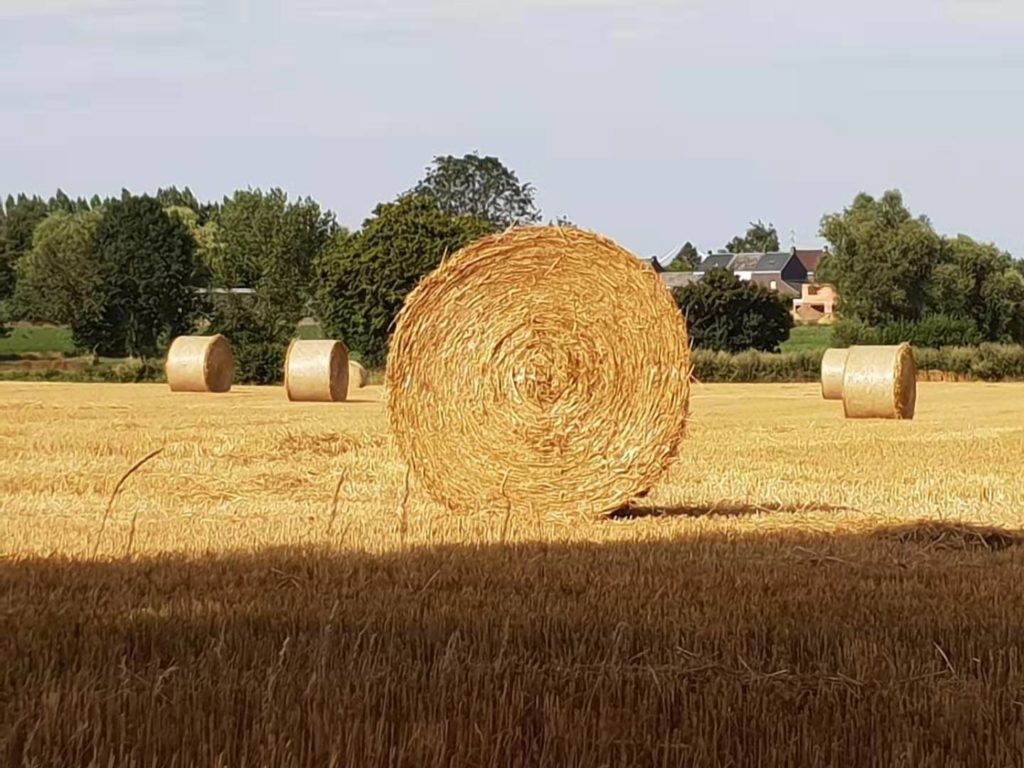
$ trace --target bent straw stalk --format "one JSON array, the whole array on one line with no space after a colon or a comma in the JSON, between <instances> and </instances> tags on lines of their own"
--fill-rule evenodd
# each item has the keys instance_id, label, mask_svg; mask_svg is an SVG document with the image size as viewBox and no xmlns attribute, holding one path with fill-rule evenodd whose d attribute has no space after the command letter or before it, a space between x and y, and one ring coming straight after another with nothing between
<instances>
[{"instance_id":1,"label":"bent straw stalk","mask_svg":"<svg viewBox=\"0 0 1024 768\"><path fill-rule=\"evenodd\" d=\"M597 514L616 510L651 488L676 455L685 429L689 392L690 356L684 318L652 268L608 239L592 233L554 227L514 228L476 242L447 259L408 296L392 336L386 376L389 418L401 454L429 495L456 511L536 509L538 513Z\"/></svg>"}]
</instances>

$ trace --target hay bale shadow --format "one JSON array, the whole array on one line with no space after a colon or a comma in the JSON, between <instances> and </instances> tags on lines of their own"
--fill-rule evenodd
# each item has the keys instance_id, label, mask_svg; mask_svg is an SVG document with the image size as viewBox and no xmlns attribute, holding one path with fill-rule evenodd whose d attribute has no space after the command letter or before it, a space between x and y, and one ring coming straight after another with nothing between
<instances>
[{"instance_id":1,"label":"hay bale shadow","mask_svg":"<svg viewBox=\"0 0 1024 768\"><path fill-rule=\"evenodd\" d=\"M794 505L789 504L742 502L726 502L701 505L649 505L633 504L608 514L607 518L613 520L627 520L651 518L672 517L700 518L705 517L742 517L769 514L835 513L857 511L849 507L815 503Z\"/></svg>"},{"instance_id":2,"label":"hay bale shadow","mask_svg":"<svg viewBox=\"0 0 1024 768\"><path fill-rule=\"evenodd\" d=\"M973 551L985 550L993 552L1024 544L1024 533L991 526L981 526L957 522L921 521L915 523L882 529L873 533L874 538L905 544L912 544L936 550Z\"/></svg>"}]
</instances>

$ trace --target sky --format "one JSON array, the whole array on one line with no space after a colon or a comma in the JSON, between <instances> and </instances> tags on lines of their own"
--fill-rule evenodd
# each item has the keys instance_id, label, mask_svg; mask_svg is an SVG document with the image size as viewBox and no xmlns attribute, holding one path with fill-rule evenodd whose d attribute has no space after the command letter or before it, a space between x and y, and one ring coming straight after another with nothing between
<instances>
[{"instance_id":1,"label":"sky","mask_svg":"<svg viewBox=\"0 0 1024 768\"><path fill-rule=\"evenodd\" d=\"M820 218L849 204L857 193L900 188L913 212L927 214L943 234L965 233L1024 256L1024 2L1013 0L518 0L0 0L0 192L104 194L189 185L201 199L218 199L238 188L278 186L333 209L342 223L357 228L377 204L413 187L435 155L474 152L496 156L534 186L546 219L561 216L611 237L640 256L671 254L687 239L702 250L718 248L757 218L775 223L783 245L815 246Z\"/></svg>"}]
</instances>

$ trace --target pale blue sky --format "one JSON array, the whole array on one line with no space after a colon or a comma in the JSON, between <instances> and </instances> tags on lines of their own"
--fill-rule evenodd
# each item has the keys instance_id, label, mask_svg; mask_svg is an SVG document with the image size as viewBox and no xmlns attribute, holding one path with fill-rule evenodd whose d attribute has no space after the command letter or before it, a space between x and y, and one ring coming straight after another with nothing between
<instances>
[{"instance_id":1,"label":"pale blue sky","mask_svg":"<svg viewBox=\"0 0 1024 768\"><path fill-rule=\"evenodd\" d=\"M1024 256L1024 0L635 0L623 4L602 0L362 0L0 0L0 191L91 195L187 184L202 198L217 198L240 186L275 186L316 199L356 227L375 205L412 186L434 154L494 153L536 187L546 216L565 214L583 226L603 232L640 255L663 254L689 238L701 249L719 247L751 219L774 220L786 245L793 229L799 244L814 244L819 216L847 204L857 192L901 188L915 212L926 212L943 233L966 232Z\"/></svg>"}]
</instances>

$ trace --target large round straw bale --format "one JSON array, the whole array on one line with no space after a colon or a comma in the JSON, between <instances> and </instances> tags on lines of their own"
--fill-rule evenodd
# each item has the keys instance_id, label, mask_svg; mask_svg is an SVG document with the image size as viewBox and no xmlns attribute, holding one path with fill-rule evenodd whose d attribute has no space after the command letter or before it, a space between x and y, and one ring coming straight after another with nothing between
<instances>
[{"instance_id":1,"label":"large round straw bale","mask_svg":"<svg viewBox=\"0 0 1024 768\"><path fill-rule=\"evenodd\" d=\"M843 381L849 349L843 348L832 348L826 350L823 356L821 366L821 388L823 398L827 400L842 400Z\"/></svg>"},{"instance_id":2,"label":"large round straw bale","mask_svg":"<svg viewBox=\"0 0 1024 768\"><path fill-rule=\"evenodd\" d=\"M617 509L647 491L660 477L676 453L683 435L688 408L690 355L684 319L671 296L651 268L609 240L590 232L552 227L516 228L475 242L446 260L408 296L392 336L386 377L390 423L401 454L430 495L454 510L533 510L539 513L602 513Z\"/></svg>"},{"instance_id":3,"label":"large round straw bale","mask_svg":"<svg viewBox=\"0 0 1024 768\"><path fill-rule=\"evenodd\" d=\"M171 391L206 392L226 392L230 390L234 378L235 364L230 344L224 336L218 334L210 336L180 336L174 339L168 350L165 366L165 373Z\"/></svg>"},{"instance_id":4,"label":"large round straw bale","mask_svg":"<svg viewBox=\"0 0 1024 768\"><path fill-rule=\"evenodd\" d=\"M301 340L295 339L288 347L285 364L285 390L290 401L308 401L329 402L344 401L347 395L349 378L348 351L342 342L335 340Z\"/></svg>"},{"instance_id":5,"label":"large round straw bale","mask_svg":"<svg viewBox=\"0 0 1024 768\"><path fill-rule=\"evenodd\" d=\"M846 418L913 419L916 402L916 367L911 346L905 343L897 346L860 346L850 348L845 370L842 395Z\"/></svg>"},{"instance_id":6,"label":"large round straw bale","mask_svg":"<svg viewBox=\"0 0 1024 768\"><path fill-rule=\"evenodd\" d=\"M356 361L350 360L348 364L349 368L349 376L350 386L361 388L366 387L369 383L369 373L366 368Z\"/></svg>"}]
</instances>

